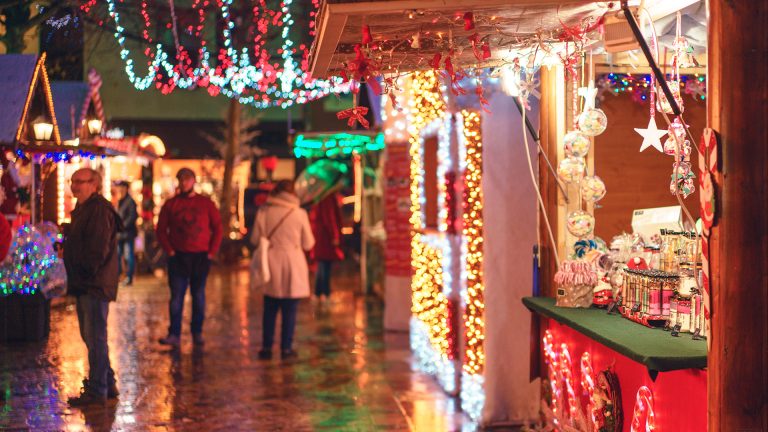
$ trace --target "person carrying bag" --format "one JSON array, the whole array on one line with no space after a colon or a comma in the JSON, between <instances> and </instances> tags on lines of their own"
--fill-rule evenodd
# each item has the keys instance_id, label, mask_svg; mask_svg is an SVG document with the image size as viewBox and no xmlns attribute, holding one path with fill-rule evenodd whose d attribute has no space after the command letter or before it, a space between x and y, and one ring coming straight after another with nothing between
<instances>
[{"instance_id":1,"label":"person carrying bag","mask_svg":"<svg viewBox=\"0 0 768 432\"><path fill-rule=\"evenodd\" d=\"M296 357L296 353L293 349L293 337L299 300L310 296L309 275L305 252L313 248L315 241L309 222L307 212L299 206L299 200L294 191L294 182L289 180L282 180L276 184L264 206L258 211L250 240L256 247L251 264L251 286L256 287L263 287L264 297L263 331L262 348L259 352L259 359L271 359L277 315L281 313L281 358L285 360Z\"/></svg>"}]
</instances>

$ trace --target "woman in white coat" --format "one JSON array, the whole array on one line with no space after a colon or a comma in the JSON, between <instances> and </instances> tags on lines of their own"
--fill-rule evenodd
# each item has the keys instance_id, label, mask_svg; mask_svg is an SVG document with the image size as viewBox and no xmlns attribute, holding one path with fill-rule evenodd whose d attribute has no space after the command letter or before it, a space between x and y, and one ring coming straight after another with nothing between
<instances>
[{"instance_id":1,"label":"woman in white coat","mask_svg":"<svg viewBox=\"0 0 768 432\"><path fill-rule=\"evenodd\" d=\"M259 359L271 359L277 314L281 313L281 359L296 358L296 353L293 349L293 338L296 322L296 317L299 300L310 296L310 288L308 268L304 251L312 249L315 242L309 222L307 212L301 208L299 200L295 193L293 180L280 180L275 186L265 204L258 211L252 232L251 242L258 246L261 236L267 237L270 244L267 254L270 274L270 280L264 286L263 337L262 348L259 352Z\"/></svg>"}]
</instances>

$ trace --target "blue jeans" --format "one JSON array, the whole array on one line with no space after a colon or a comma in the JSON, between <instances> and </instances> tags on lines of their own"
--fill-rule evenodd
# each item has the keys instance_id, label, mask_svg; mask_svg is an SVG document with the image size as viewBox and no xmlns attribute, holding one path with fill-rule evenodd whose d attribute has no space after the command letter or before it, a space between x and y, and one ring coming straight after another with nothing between
<instances>
[{"instance_id":1,"label":"blue jeans","mask_svg":"<svg viewBox=\"0 0 768 432\"><path fill-rule=\"evenodd\" d=\"M118 241L118 261L119 273L122 273L122 261L124 258L127 267L126 272L126 279L130 282L132 281L135 270L135 239L131 238Z\"/></svg>"},{"instance_id":2,"label":"blue jeans","mask_svg":"<svg viewBox=\"0 0 768 432\"><path fill-rule=\"evenodd\" d=\"M285 298L277 298L264 295L264 302L263 329L263 337L262 346L264 350L270 351L274 342L274 336L278 311L281 313L281 350L286 351L292 349L293 339L295 328L297 311L299 299Z\"/></svg>"},{"instance_id":3,"label":"blue jeans","mask_svg":"<svg viewBox=\"0 0 768 432\"><path fill-rule=\"evenodd\" d=\"M115 383L114 372L111 367L108 351L107 330L107 321L109 306L109 302L100 299L90 294L84 294L77 297L76 308L81 337L87 346L89 367L88 390L106 396L109 383Z\"/></svg>"},{"instance_id":4,"label":"blue jeans","mask_svg":"<svg viewBox=\"0 0 768 432\"><path fill-rule=\"evenodd\" d=\"M330 286L331 272L333 261L329 260L317 260L317 269L315 290L315 294L318 296L323 295L330 296Z\"/></svg>"},{"instance_id":5,"label":"blue jeans","mask_svg":"<svg viewBox=\"0 0 768 432\"><path fill-rule=\"evenodd\" d=\"M202 330L205 312L205 286L211 263L206 252L194 253L178 252L168 259L168 275L171 298L169 306L170 318L169 335L179 336L181 332L181 325L185 294L189 286L192 298L192 309L191 330L192 334L201 334Z\"/></svg>"}]
</instances>

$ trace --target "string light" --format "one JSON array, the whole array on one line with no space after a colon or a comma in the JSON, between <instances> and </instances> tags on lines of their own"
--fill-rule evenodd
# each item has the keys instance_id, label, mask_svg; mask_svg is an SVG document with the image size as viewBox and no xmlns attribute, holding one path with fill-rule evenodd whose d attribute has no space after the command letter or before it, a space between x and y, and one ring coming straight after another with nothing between
<instances>
[{"instance_id":1,"label":"string light","mask_svg":"<svg viewBox=\"0 0 768 432\"><path fill-rule=\"evenodd\" d=\"M589 352L584 352L581 358L580 364L581 378L581 385L584 392L588 395L587 411L590 415L592 425L595 425L597 421L597 413L598 409L594 398L595 388L595 382L591 359Z\"/></svg>"},{"instance_id":2,"label":"string light","mask_svg":"<svg viewBox=\"0 0 768 432\"><path fill-rule=\"evenodd\" d=\"M109 17L114 23L114 36L120 48L120 56L125 64L125 71L131 84L138 90L146 90L153 85L165 95L177 89L192 89L206 86L210 95L215 96L220 93L241 103L261 108L276 106L286 108L296 103L301 104L327 95L331 93L348 91L349 85L342 85L342 78L335 77L328 80L313 80L308 73L308 50L305 44L298 45L288 37L295 22L291 10L293 0L282 0L279 11L267 10L265 2L261 1L252 10L257 13L261 11L254 19L260 34L254 37L253 50L247 47L235 48L233 40L234 23L231 14L233 0L218 0L216 4L223 23L221 30L223 45L217 56L218 63L214 66L205 39L199 37L203 32L208 1L195 0L192 9L197 9L199 20L191 32L199 38L198 65L194 67L191 55L180 44L175 46L177 52L174 61L161 44L155 44L149 35L150 21L146 0L142 2L140 12L143 18L142 37L155 49L145 48L144 55L148 57L146 73L140 76L134 61L134 56L126 43L126 30L121 23L121 17L115 0L105 0ZM261 35L270 31L269 26L279 27L282 42L278 51L282 63L270 63L272 57L264 48L266 41ZM88 14L97 1L90 1L80 7ZM315 16L319 3L313 0L313 9L309 16ZM177 24L172 16L171 28ZM301 62L296 62L295 56L301 57ZM255 65L250 58L256 59Z\"/></svg>"},{"instance_id":3,"label":"string light","mask_svg":"<svg viewBox=\"0 0 768 432\"><path fill-rule=\"evenodd\" d=\"M642 386L637 391L631 426L631 432L639 432L643 430L646 432L651 432L655 430L655 415L653 407L653 396L651 391L647 386Z\"/></svg>"},{"instance_id":4,"label":"string light","mask_svg":"<svg viewBox=\"0 0 768 432\"><path fill-rule=\"evenodd\" d=\"M651 76L648 74L630 74L608 73L599 78L596 84L599 90L599 96L601 100L605 100L605 93L610 93L614 95L621 93L631 93L633 100L639 103L645 102L649 97L649 93L651 90ZM697 74L695 75L682 75L680 78L680 83L685 93L691 94L695 99L706 100L706 76Z\"/></svg>"},{"instance_id":5,"label":"string light","mask_svg":"<svg viewBox=\"0 0 768 432\"><path fill-rule=\"evenodd\" d=\"M484 343L485 333L484 310L484 286L482 265L483 257L483 196L481 187L482 181L482 155L481 118L478 112L463 110L458 119L461 129L462 142L466 152L466 169L464 179L464 191L463 234L466 240L466 304L464 314L464 321L466 332L466 341L464 370L471 374L479 375L483 373L485 360Z\"/></svg>"},{"instance_id":6,"label":"string light","mask_svg":"<svg viewBox=\"0 0 768 432\"><path fill-rule=\"evenodd\" d=\"M413 269L412 286L412 311L416 320L423 325L430 344L412 342L418 358L440 357L434 364L452 363L456 357L455 330L452 325L452 306L446 294L450 289L450 245L447 241L423 235L425 217L422 209L425 203L424 191L423 150L422 133L426 126L442 117L445 110L444 102L437 89L438 79L433 72L415 73L410 88L412 96L409 100L410 123L408 126L411 182L410 186L411 208L410 224L412 229L411 246L411 264ZM439 378L446 391L455 387L455 373L447 377ZM444 373L448 368L442 365L441 369Z\"/></svg>"},{"instance_id":7,"label":"string light","mask_svg":"<svg viewBox=\"0 0 768 432\"><path fill-rule=\"evenodd\" d=\"M44 223L39 226L26 225L19 227L11 247L11 256L0 265L0 293L5 296L15 293L23 295L32 295L41 290L48 276L48 270L58 262L58 256L53 247L54 243L61 241L61 237L56 226L50 223Z\"/></svg>"},{"instance_id":8,"label":"string light","mask_svg":"<svg viewBox=\"0 0 768 432\"><path fill-rule=\"evenodd\" d=\"M26 96L25 104L19 124L25 126L30 106L34 98L34 91L38 81L38 75L40 76L42 88L46 103L53 127L52 138L55 144L61 144L57 121L55 116L52 93L49 80L45 66L46 53L42 53L38 59L34 69L32 78ZM21 135L24 128L20 126L17 130L16 135L16 142L21 141Z\"/></svg>"},{"instance_id":9,"label":"string light","mask_svg":"<svg viewBox=\"0 0 768 432\"><path fill-rule=\"evenodd\" d=\"M427 374L437 377L442 388L447 392L452 393L456 391L456 379L455 381L456 369L455 362L434 349L430 335L430 331L427 325L415 316L410 319L410 345L411 349L414 354L419 370Z\"/></svg>"}]
</instances>

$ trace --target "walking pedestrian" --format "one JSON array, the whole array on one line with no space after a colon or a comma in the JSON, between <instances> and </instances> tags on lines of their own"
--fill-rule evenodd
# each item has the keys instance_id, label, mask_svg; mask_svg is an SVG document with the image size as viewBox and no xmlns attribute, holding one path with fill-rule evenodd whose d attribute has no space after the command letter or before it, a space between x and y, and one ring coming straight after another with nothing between
<instances>
[{"instance_id":1,"label":"walking pedestrian","mask_svg":"<svg viewBox=\"0 0 768 432\"><path fill-rule=\"evenodd\" d=\"M295 193L293 180L281 180L276 184L265 204L258 211L252 232L251 242L257 245L262 235L269 240L268 260L270 275L270 280L264 286L263 332L262 347L258 355L260 359L271 359L277 315L281 314L281 337L280 346L282 359L294 358L298 355L293 349L293 342L298 304L300 299L309 297L310 291L308 268L304 251L311 250L315 242L309 222L307 212L299 206L299 200Z\"/></svg>"},{"instance_id":2,"label":"walking pedestrian","mask_svg":"<svg viewBox=\"0 0 768 432\"><path fill-rule=\"evenodd\" d=\"M338 193L334 192L321 200L312 208L310 218L316 243L313 252L313 257L317 263L317 268L315 290L316 297L322 302L328 302L331 292L331 272L333 262L344 259L344 254L340 247L342 220Z\"/></svg>"},{"instance_id":3,"label":"walking pedestrian","mask_svg":"<svg viewBox=\"0 0 768 432\"><path fill-rule=\"evenodd\" d=\"M116 300L118 285L118 270L117 235L121 228L120 218L111 203L101 195L102 176L91 168L83 168L73 174L70 181L72 193L78 202L71 214L71 222L64 233L65 237L63 255L67 276L68 294L76 296L76 308L81 337L87 346L89 369L88 378L83 380L83 389L80 395L68 400L70 406L83 406L105 402L118 396L114 372L110 364L107 334L107 322L109 303Z\"/></svg>"},{"instance_id":4,"label":"walking pedestrian","mask_svg":"<svg viewBox=\"0 0 768 432\"><path fill-rule=\"evenodd\" d=\"M204 345L202 332L205 313L205 287L212 260L218 251L222 238L222 230L220 214L212 200L196 193L194 189L196 178L194 171L188 168L181 168L177 174L179 185L178 193L164 204L161 209L156 230L157 237L168 257L168 279L171 295L169 306L170 322L167 336L158 340L163 345L179 346L184 299L188 286L191 292L192 306L191 331L195 345Z\"/></svg>"},{"instance_id":5,"label":"walking pedestrian","mask_svg":"<svg viewBox=\"0 0 768 432\"><path fill-rule=\"evenodd\" d=\"M135 240L138 234L137 224L138 216L137 206L135 200L130 196L129 183L126 181L120 181L116 183L115 191L118 200L117 207L117 211L121 218L123 225L123 231L118 234L118 271L122 274L123 260L125 261L125 271L126 277L122 284L125 286L131 286L133 282L133 278L135 270Z\"/></svg>"}]
</instances>

